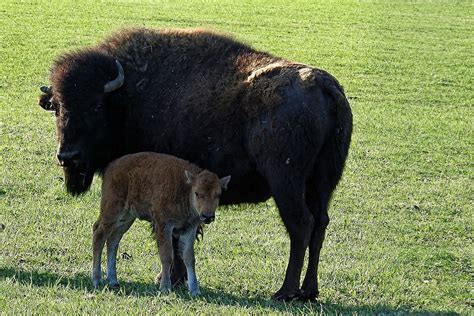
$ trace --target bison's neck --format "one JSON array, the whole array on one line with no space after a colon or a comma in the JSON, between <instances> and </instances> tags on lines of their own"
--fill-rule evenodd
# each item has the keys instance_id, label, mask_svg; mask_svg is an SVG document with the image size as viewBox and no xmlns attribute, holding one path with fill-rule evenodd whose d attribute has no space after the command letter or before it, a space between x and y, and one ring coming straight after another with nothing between
<instances>
[{"instance_id":1,"label":"bison's neck","mask_svg":"<svg viewBox=\"0 0 474 316\"><path fill-rule=\"evenodd\" d=\"M109 163L114 160L126 154L131 153L127 147L125 142L126 138L126 132L125 128L127 119L126 106L126 99L123 91L117 91L108 96L106 100L107 108L111 110L107 118L107 125L105 126L103 131L105 135L102 141L94 147L93 170L101 175Z\"/></svg>"}]
</instances>

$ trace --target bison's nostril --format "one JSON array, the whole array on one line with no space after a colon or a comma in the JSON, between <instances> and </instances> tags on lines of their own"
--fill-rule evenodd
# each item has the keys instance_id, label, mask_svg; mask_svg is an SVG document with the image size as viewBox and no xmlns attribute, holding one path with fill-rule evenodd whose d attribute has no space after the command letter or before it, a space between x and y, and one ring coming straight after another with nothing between
<instances>
[{"instance_id":1,"label":"bison's nostril","mask_svg":"<svg viewBox=\"0 0 474 316\"><path fill-rule=\"evenodd\" d=\"M75 151L61 152L57 153L57 158L61 166L66 167L77 164L80 158L80 152L76 150Z\"/></svg>"}]
</instances>

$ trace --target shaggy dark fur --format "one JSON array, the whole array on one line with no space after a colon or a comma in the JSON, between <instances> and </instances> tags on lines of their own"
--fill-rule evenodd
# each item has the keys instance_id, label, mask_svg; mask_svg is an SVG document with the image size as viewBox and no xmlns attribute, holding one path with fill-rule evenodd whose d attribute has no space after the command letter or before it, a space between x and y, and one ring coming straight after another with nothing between
<instances>
[{"instance_id":1,"label":"shaggy dark fur","mask_svg":"<svg viewBox=\"0 0 474 316\"><path fill-rule=\"evenodd\" d=\"M232 174L229 189L222 195L221 204L264 201L273 195L291 240L290 258L283 285L274 297L278 299L313 299L318 295L317 272L320 251L329 220L327 210L331 195L342 174L349 147L352 129L352 114L342 88L334 77L324 71L259 52L228 37L202 30L165 30L133 29L120 31L97 46L63 55L54 63L51 74L52 90L41 96L40 103L45 109L56 111L59 152L64 163L67 189L71 194L79 194L88 190L95 172L101 173L111 160L125 154L142 151L152 151L166 153L186 159L222 176ZM125 82L121 89L104 94L104 84L118 76L115 58L122 64L125 74ZM300 279L305 251L309 247L309 266L301 288ZM180 278L181 261L175 260L175 276Z\"/></svg>"}]
</instances>

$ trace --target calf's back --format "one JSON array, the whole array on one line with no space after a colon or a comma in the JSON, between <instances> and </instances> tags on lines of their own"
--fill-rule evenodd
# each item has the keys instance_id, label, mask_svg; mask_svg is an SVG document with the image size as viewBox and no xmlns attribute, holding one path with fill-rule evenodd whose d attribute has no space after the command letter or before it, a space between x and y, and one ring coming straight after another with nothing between
<instances>
[{"instance_id":1,"label":"calf's back","mask_svg":"<svg viewBox=\"0 0 474 316\"><path fill-rule=\"evenodd\" d=\"M168 217L178 218L187 216L190 210L189 199L191 187L186 183L185 170L195 174L199 173L201 169L187 161L169 155L149 152L145 152L123 156L111 163L107 168L103 177L101 210L109 209L108 205L112 204L137 213L137 217L149 220L159 217L162 221Z\"/></svg>"}]
</instances>

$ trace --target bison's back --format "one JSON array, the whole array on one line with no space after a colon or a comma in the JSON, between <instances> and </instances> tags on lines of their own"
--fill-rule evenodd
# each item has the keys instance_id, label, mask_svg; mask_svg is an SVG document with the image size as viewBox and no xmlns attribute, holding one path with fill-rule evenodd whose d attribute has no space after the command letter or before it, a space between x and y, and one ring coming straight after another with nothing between
<instances>
[{"instance_id":1,"label":"bison's back","mask_svg":"<svg viewBox=\"0 0 474 316\"><path fill-rule=\"evenodd\" d=\"M134 107L139 107L141 112L145 108L151 111L158 109L167 109L166 113L175 112L190 113L190 115L212 113L216 116L225 115L233 112L247 77L255 70L280 60L267 53L259 52L244 44L228 36L201 29L182 30L170 29L125 29L105 40L98 48L120 60L125 70L125 87Z\"/></svg>"}]
</instances>

